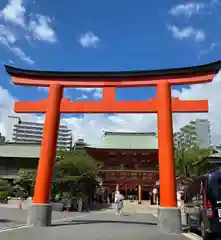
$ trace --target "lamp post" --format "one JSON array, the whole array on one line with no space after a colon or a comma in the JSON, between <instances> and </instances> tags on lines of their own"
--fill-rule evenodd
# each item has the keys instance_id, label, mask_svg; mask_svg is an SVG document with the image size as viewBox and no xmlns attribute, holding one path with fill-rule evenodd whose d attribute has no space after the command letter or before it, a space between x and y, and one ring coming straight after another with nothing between
<instances>
[{"instance_id":1,"label":"lamp post","mask_svg":"<svg viewBox=\"0 0 221 240\"><path fill-rule=\"evenodd\" d=\"M22 122L20 117L14 116L8 116L8 118L18 119L18 124L21 124Z\"/></svg>"}]
</instances>

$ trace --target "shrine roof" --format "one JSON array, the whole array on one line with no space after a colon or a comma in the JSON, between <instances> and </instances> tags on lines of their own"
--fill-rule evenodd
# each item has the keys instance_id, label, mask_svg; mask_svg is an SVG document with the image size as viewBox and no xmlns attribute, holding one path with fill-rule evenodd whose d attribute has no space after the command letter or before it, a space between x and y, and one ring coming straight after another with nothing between
<instances>
[{"instance_id":1,"label":"shrine roof","mask_svg":"<svg viewBox=\"0 0 221 240\"><path fill-rule=\"evenodd\" d=\"M94 78L103 80L103 78L109 78L109 79L129 77L139 78L140 77L150 77L179 75L193 74L204 73L206 74L211 73L216 73L220 70L221 66L221 61L214 62L202 65L187 67L178 68L174 68L155 70L144 70L122 71L70 71L51 71L29 70L17 68L11 66L5 65L5 68L8 74L12 76L23 77L44 78L71 78L71 80L79 80L79 78L86 79L94 79Z\"/></svg>"},{"instance_id":2,"label":"shrine roof","mask_svg":"<svg viewBox=\"0 0 221 240\"><path fill-rule=\"evenodd\" d=\"M138 150L147 150L145 149L152 150L158 150L158 141L157 137L155 133L147 133L141 132L143 133L131 132L105 132L103 138L99 143L95 144L87 145L86 148L91 149L122 149L127 150L125 149Z\"/></svg>"},{"instance_id":3,"label":"shrine roof","mask_svg":"<svg viewBox=\"0 0 221 240\"><path fill-rule=\"evenodd\" d=\"M40 156L40 145L26 144L8 144L4 145L1 145L0 148L0 157L5 158L34 158L38 159Z\"/></svg>"}]
</instances>

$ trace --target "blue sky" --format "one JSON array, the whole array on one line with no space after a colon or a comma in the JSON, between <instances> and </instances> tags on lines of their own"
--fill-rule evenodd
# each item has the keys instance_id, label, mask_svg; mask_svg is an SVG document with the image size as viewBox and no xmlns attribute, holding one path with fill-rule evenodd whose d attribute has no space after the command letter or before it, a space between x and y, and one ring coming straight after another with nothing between
<instances>
[{"instance_id":1,"label":"blue sky","mask_svg":"<svg viewBox=\"0 0 221 240\"><path fill-rule=\"evenodd\" d=\"M47 96L47 90L36 88L13 86L3 67L3 63L23 68L45 70L94 71L157 69L197 65L219 60L221 51L220 44L220 34L221 24L220 20L221 6L219 0L195 1L178 1L173 0L161 1L134 0L116 1L88 0L74 1L68 0L64 1L24 0L0 0L0 49L2 64L0 68L0 84L3 89L7 89L9 93L13 98L21 100L37 100ZM117 99L145 99L155 96L155 89L117 89ZM100 90L88 91L71 89L64 93L73 100L80 99L89 100L93 99L98 100L100 96Z\"/></svg>"}]
</instances>

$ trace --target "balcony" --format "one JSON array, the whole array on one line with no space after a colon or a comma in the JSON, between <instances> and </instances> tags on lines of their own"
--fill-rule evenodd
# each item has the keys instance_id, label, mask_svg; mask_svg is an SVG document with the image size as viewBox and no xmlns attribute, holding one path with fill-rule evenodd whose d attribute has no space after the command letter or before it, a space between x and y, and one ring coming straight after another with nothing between
<instances>
[{"instance_id":1,"label":"balcony","mask_svg":"<svg viewBox=\"0 0 221 240\"><path fill-rule=\"evenodd\" d=\"M18 124L14 125L14 128L13 129L15 132L20 131L35 131L39 133L39 132L43 133L43 130L44 126L42 125L26 125L22 123L23 124ZM59 133L67 134L71 134L71 130L67 128L62 127L62 129L60 126L59 131Z\"/></svg>"},{"instance_id":2,"label":"balcony","mask_svg":"<svg viewBox=\"0 0 221 240\"><path fill-rule=\"evenodd\" d=\"M31 129L29 129L21 130L20 129L18 130L13 131L13 136L19 137L26 136L24 137L33 136L37 138L42 138L43 134L43 131L38 131ZM59 131L58 136L58 138L65 139L72 139L72 134L68 133L64 133Z\"/></svg>"}]
</instances>

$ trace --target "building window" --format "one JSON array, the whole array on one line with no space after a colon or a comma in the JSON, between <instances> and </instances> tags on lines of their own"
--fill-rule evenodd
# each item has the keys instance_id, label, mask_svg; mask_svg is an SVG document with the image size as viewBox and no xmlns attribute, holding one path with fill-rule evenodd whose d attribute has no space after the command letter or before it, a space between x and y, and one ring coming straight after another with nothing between
<instances>
[{"instance_id":1,"label":"building window","mask_svg":"<svg viewBox=\"0 0 221 240\"><path fill-rule=\"evenodd\" d=\"M147 164L148 163L152 161L148 159L143 159L142 162L143 164Z\"/></svg>"},{"instance_id":2,"label":"building window","mask_svg":"<svg viewBox=\"0 0 221 240\"><path fill-rule=\"evenodd\" d=\"M129 165L127 164L125 164L124 167L125 169L129 169Z\"/></svg>"}]
</instances>

